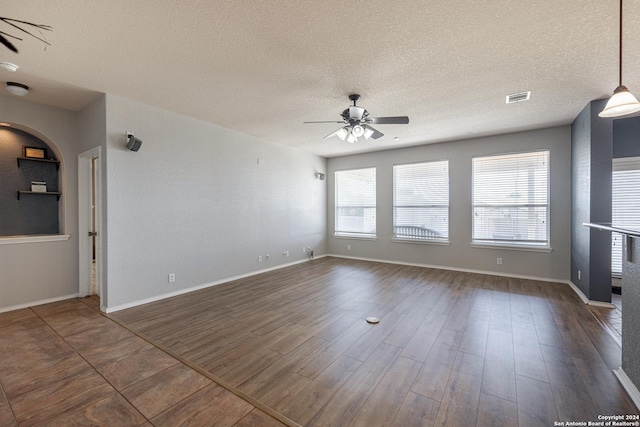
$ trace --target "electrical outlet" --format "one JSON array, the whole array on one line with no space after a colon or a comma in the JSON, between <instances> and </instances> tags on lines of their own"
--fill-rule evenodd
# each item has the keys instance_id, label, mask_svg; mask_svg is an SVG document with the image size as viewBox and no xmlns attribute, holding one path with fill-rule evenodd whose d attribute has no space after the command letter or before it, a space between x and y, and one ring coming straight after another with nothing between
<instances>
[{"instance_id":1,"label":"electrical outlet","mask_svg":"<svg viewBox=\"0 0 640 427\"><path fill-rule=\"evenodd\" d=\"M351 245L347 245L347 250L350 251L351 251Z\"/></svg>"},{"instance_id":2,"label":"electrical outlet","mask_svg":"<svg viewBox=\"0 0 640 427\"><path fill-rule=\"evenodd\" d=\"M259 263L263 262L263 258L262 255L259 255L258 257L258 261Z\"/></svg>"},{"instance_id":3,"label":"electrical outlet","mask_svg":"<svg viewBox=\"0 0 640 427\"><path fill-rule=\"evenodd\" d=\"M170 273L168 276L168 282L170 283L174 283L176 279L175 277L175 273Z\"/></svg>"},{"instance_id":4,"label":"electrical outlet","mask_svg":"<svg viewBox=\"0 0 640 427\"><path fill-rule=\"evenodd\" d=\"M265 259L267 262L270 258L270 255L268 254L266 256L265 254Z\"/></svg>"},{"instance_id":5,"label":"electrical outlet","mask_svg":"<svg viewBox=\"0 0 640 427\"><path fill-rule=\"evenodd\" d=\"M289 257L289 251L283 251L283 258Z\"/></svg>"},{"instance_id":6,"label":"electrical outlet","mask_svg":"<svg viewBox=\"0 0 640 427\"><path fill-rule=\"evenodd\" d=\"M503 263L503 259L499 257L498 259L497 257L497 265L502 265Z\"/></svg>"}]
</instances>

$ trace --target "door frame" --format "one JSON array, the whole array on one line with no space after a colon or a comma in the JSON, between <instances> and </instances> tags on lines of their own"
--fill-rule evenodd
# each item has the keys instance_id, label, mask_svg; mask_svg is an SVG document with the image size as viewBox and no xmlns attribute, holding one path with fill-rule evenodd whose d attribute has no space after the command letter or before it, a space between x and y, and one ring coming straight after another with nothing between
<instances>
[{"instance_id":1,"label":"door frame","mask_svg":"<svg viewBox=\"0 0 640 427\"><path fill-rule=\"evenodd\" d=\"M87 234L91 227L92 221L92 162L95 166L95 208L94 206L97 235L95 239L96 279L96 288L100 297L101 311L106 304L106 295L102 278L103 262L102 256L103 252L102 238L103 234L102 207L102 181L101 160L93 162L94 158L101 159L101 147L99 146L78 154L78 206L79 210L78 217L79 271L79 285L78 294L81 298L92 294L92 269L93 249L90 238Z\"/></svg>"}]
</instances>

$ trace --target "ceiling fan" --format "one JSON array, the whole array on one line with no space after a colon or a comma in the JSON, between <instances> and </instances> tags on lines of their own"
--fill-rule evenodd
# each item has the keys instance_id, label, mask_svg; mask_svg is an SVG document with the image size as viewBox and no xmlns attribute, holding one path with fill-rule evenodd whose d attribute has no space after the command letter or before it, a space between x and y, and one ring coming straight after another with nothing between
<instances>
[{"instance_id":1,"label":"ceiling fan","mask_svg":"<svg viewBox=\"0 0 640 427\"><path fill-rule=\"evenodd\" d=\"M344 123L346 125L324 137L326 139L336 136L341 140L351 143L357 143L359 137L364 137L366 141L370 138L377 139L385 135L374 128L369 124L408 124L410 119L406 116L384 117L370 117L368 112L365 108L355 105L361 96L357 94L351 94L348 99L354 103L341 113L342 121L323 121L303 122L306 123Z\"/></svg>"}]
</instances>

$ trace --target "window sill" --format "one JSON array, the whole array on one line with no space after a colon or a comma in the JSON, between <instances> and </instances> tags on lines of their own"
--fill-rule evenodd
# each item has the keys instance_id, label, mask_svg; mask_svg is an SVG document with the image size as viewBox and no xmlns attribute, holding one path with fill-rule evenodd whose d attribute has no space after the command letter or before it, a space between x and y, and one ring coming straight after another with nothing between
<instances>
[{"instance_id":1,"label":"window sill","mask_svg":"<svg viewBox=\"0 0 640 427\"><path fill-rule=\"evenodd\" d=\"M418 244L429 245L450 246L451 242L447 240L432 240L408 239L396 238L392 238L391 241L397 243L403 243Z\"/></svg>"},{"instance_id":2,"label":"window sill","mask_svg":"<svg viewBox=\"0 0 640 427\"><path fill-rule=\"evenodd\" d=\"M20 244L25 243L37 243L59 241L65 241L69 239L71 235L34 235L32 236L14 236L0 237L0 245Z\"/></svg>"},{"instance_id":3,"label":"window sill","mask_svg":"<svg viewBox=\"0 0 640 427\"><path fill-rule=\"evenodd\" d=\"M334 238L342 239L359 240L377 241L377 236L362 236L352 235L338 234L334 234Z\"/></svg>"},{"instance_id":4,"label":"window sill","mask_svg":"<svg viewBox=\"0 0 640 427\"><path fill-rule=\"evenodd\" d=\"M501 243L475 243L473 242L469 245L474 248L497 249L534 252L548 253L552 252L552 248L548 246L542 246L520 245L512 245Z\"/></svg>"}]
</instances>

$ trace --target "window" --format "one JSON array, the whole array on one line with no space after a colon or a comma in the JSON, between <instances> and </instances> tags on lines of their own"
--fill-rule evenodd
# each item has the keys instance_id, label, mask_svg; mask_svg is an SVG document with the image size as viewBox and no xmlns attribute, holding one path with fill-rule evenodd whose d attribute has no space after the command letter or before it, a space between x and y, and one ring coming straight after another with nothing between
<instances>
[{"instance_id":1,"label":"window","mask_svg":"<svg viewBox=\"0 0 640 427\"><path fill-rule=\"evenodd\" d=\"M640 157L632 158L614 159L613 164L612 187L612 220L613 224L627 226L640 227L640 200L637 196L640 192ZM613 276L621 277L622 272L622 240L623 236L618 233L612 233L612 263L611 267Z\"/></svg>"},{"instance_id":2,"label":"window","mask_svg":"<svg viewBox=\"0 0 640 427\"><path fill-rule=\"evenodd\" d=\"M376 237L376 168L367 168L362 169L339 171L335 171L335 235L353 237Z\"/></svg>"},{"instance_id":3,"label":"window","mask_svg":"<svg viewBox=\"0 0 640 427\"><path fill-rule=\"evenodd\" d=\"M448 241L449 235L449 162L446 160L394 166L393 171L394 197L394 220L393 237L398 239L432 241Z\"/></svg>"},{"instance_id":4,"label":"window","mask_svg":"<svg viewBox=\"0 0 640 427\"><path fill-rule=\"evenodd\" d=\"M549 193L548 189L549 173L549 151L530 152L474 158L472 162L473 172L473 224L472 239L474 243L537 246L549 247Z\"/></svg>"}]
</instances>

